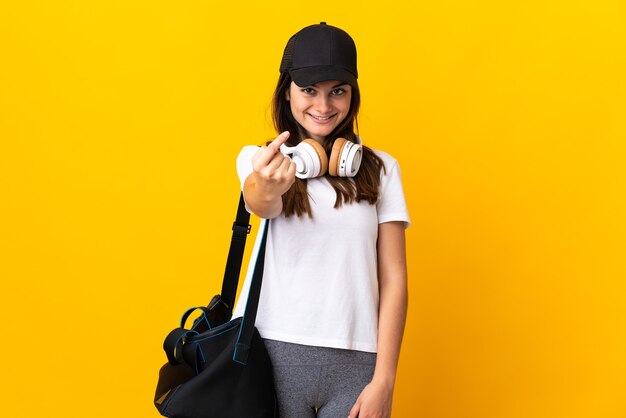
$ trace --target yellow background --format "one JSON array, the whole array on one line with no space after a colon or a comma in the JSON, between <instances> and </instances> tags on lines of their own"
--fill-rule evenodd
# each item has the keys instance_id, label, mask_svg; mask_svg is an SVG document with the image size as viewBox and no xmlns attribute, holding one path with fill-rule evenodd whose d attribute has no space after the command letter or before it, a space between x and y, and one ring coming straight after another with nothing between
<instances>
[{"instance_id":1,"label":"yellow background","mask_svg":"<svg viewBox=\"0 0 626 418\"><path fill-rule=\"evenodd\" d=\"M323 20L351 32L357 44L363 104L359 130L367 145L388 151L400 160L413 225L407 232L410 287L410 307L395 396L394 417L444 418L614 418L626 418L626 168L626 5L620 0L381 2L251 2L108 0L46 2L29 0L0 4L0 257L2 333L2 417L158 417L152 402L159 367L165 362L161 342L187 307L205 303L219 290L238 194L234 162L240 147L274 137L268 111L284 43L300 28Z\"/></svg>"}]
</instances>

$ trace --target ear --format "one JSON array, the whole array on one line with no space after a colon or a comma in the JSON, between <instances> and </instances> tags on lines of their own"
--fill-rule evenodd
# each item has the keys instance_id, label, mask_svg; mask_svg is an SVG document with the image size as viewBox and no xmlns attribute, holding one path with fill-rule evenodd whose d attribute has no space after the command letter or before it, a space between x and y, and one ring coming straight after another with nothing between
<instances>
[{"instance_id":1,"label":"ear","mask_svg":"<svg viewBox=\"0 0 626 418\"><path fill-rule=\"evenodd\" d=\"M285 100L289 102L290 100L290 92L288 89L285 93Z\"/></svg>"}]
</instances>

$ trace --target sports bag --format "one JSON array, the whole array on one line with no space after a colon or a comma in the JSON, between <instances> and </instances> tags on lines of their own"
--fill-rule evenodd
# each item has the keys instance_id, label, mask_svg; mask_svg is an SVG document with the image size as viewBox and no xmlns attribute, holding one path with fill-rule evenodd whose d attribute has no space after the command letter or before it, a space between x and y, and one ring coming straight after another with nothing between
<instances>
[{"instance_id":1,"label":"sports bag","mask_svg":"<svg viewBox=\"0 0 626 418\"><path fill-rule=\"evenodd\" d=\"M262 281L267 234L268 220L265 224L243 317L231 319L246 239L250 231L249 216L241 194L223 281L221 294L214 296L208 305L190 308L182 316L180 326L169 333L163 345L168 361L160 370L154 401L155 406L163 416L174 418L278 418L278 411L271 362L255 323ZM190 327L186 328L189 316L199 309L202 314L195 319Z\"/></svg>"}]
</instances>

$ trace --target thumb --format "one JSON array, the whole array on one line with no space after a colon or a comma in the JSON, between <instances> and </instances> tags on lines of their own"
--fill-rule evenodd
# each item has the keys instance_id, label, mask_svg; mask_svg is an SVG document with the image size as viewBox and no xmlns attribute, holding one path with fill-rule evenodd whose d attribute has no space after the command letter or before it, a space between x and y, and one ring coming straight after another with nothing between
<instances>
[{"instance_id":1,"label":"thumb","mask_svg":"<svg viewBox=\"0 0 626 418\"><path fill-rule=\"evenodd\" d=\"M348 418L358 418L359 413L360 409L360 399L357 399L357 401L354 405L350 411Z\"/></svg>"}]
</instances>

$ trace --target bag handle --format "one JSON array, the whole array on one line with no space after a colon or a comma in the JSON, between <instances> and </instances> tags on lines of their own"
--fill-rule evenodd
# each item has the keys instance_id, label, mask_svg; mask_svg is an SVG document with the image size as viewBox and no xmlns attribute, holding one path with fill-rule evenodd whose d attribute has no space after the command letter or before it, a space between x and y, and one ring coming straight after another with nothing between
<instances>
[{"instance_id":1,"label":"bag handle","mask_svg":"<svg viewBox=\"0 0 626 418\"><path fill-rule=\"evenodd\" d=\"M250 214L245 208L245 201L241 192L236 219L232 226L233 232L222 287L221 298L231 312L235 300L246 241L251 228L249 224ZM255 328L255 323L260 295L264 266L268 224L270 220L265 220L261 244L256 261L244 314L241 323L238 337L233 356L233 360L243 364L247 363L248 354ZM207 309L201 306L191 308L185 312L181 321L180 327L173 330L166 338L163 345L170 364L175 365L182 362L182 347L186 338L198 334L193 328L189 329L184 328L189 315L198 308L203 311L203 320L208 314Z\"/></svg>"}]
</instances>

